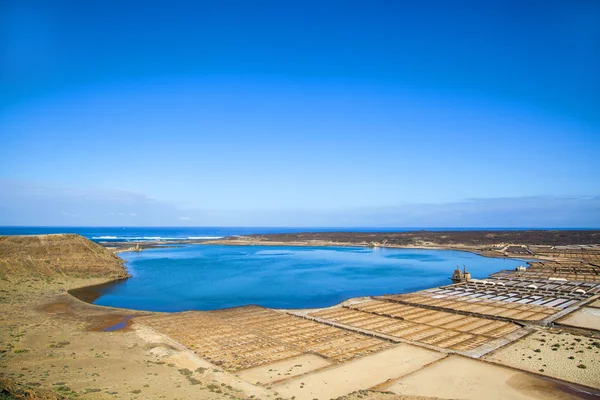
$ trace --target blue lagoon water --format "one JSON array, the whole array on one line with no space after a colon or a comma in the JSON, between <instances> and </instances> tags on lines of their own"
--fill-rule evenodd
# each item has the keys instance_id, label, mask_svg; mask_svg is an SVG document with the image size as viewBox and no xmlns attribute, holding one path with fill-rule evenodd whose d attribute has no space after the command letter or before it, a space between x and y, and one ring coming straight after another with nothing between
<instances>
[{"instance_id":1,"label":"blue lagoon water","mask_svg":"<svg viewBox=\"0 0 600 400\"><path fill-rule=\"evenodd\" d=\"M449 279L455 267L465 265L475 278L483 278L491 273L523 264L522 260L485 258L468 252L442 250L393 249L379 248L260 246L185 245L180 247L146 250L140 253L120 253L121 257L125 259L131 278L102 289L101 296L93 302L100 305L155 311L209 310L253 304L275 308L307 308L331 306L352 297L408 292L451 283Z\"/></svg>"}]
</instances>

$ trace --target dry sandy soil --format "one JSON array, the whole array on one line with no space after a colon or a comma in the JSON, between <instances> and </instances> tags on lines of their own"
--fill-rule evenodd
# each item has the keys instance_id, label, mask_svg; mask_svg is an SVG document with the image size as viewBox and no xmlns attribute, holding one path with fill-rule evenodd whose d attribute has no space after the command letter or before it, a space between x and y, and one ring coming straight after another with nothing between
<instances>
[{"instance_id":1,"label":"dry sandy soil","mask_svg":"<svg viewBox=\"0 0 600 400\"><path fill-rule=\"evenodd\" d=\"M337 400L403 400L442 400L436 397L414 396L408 396L400 395L389 392L385 392L369 390L360 390L345 396L337 398Z\"/></svg>"},{"instance_id":2,"label":"dry sandy soil","mask_svg":"<svg viewBox=\"0 0 600 400\"><path fill-rule=\"evenodd\" d=\"M455 355L446 358L432 365L420 370L384 387L385 389L395 393L406 395L414 395L435 396L446 399L489 400L502 400L506 399L523 400L564 400L574 398L575 394L567 391L549 381L515 370Z\"/></svg>"},{"instance_id":3,"label":"dry sandy soil","mask_svg":"<svg viewBox=\"0 0 600 400\"><path fill-rule=\"evenodd\" d=\"M77 235L42 235L26 237L0 237L0 378L21 384L23 390L40 391L50 390L62 398L83 398L96 399L107 398L130 399L140 398L165 399L203 399L244 398L252 395L264 398L275 398L274 394L263 388L250 385L199 358L172 340L135 324L135 318L147 314L142 312L94 306L76 299L67 293L67 289L96 284L127 276L122 261L108 250ZM120 323L124 329L103 331Z\"/></svg>"},{"instance_id":4,"label":"dry sandy soil","mask_svg":"<svg viewBox=\"0 0 600 400\"><path fill-rule=\"evenodd\" d=\"M600 331L600 309L592 307L584 307L579 310L563 318L558 321L559 323L576 327L591 329L595 330Z\"/></svg>"},{"instance_id":5,"label":"dry sandy soil","mask_svg":"<svg viewBox=\"0 0 600 400\"><path fill-rule=\"evenodd\" d=\"M124 321L124 317L141 313L92 306L79 301L64 293L60 287L42 287L31 285L26 292L16 289L4 281L0 281L0 290L3 296L0 306L0 375L20 382L31 388L51 389L64 396L94 399L110 398L127 399L146 398L161 399L214 399L231 398L225 394L241 397L264 394L259 388L252 387L251 392L245 393L222 386L224 373L166 338L152 332L139 332L131 319L124 324L126 328L112 332L105 332L101 330Z\"/></svg>"},{"instance_id":6,"label":"dry sandy soil","mask_svg":"<svg viewBox=\"0 0 600 400\"><path fill-rule=\"evenodd\" d=\"M591 387L600 388L600 339L591 338L567 333L556 333L548 331L540 330L508 346L496 351L485 357L487 360L557 378L586 385Z\"/></svg>"},{"instance_id":7,"label":"dry sandy soil","mask_svg":"<svg viewBox=\"0 0 600 400\"><path fill-rule=\"evenodd\" d=\"M598 300L597 300L589 304L588 305L588 306L593 307L600 308L600 299Z\"/></svg>"},{"instance_id":8,"label":"dry sandy soil","mask_svg":"<svg viewBox=\"0 0 600 400\"><path fill-rule=\"evenodd\" d=\"M352 391L358 390L375 386L393 378L398 377L421 368L425 365L442 358L445 354L424 349L405 344L401 344L390 349L346 363L321 370L306 376L298 377L272 387L286 397L301 400L310 400L314 399L325 400L338 397Z\"/></svg>"},{"instance_id":9,"label":"dry sandy soil","mask_svg":"<svg viewBox=\"0 0 600 400\"><path fill-rule=\"evenodd\" d=\"M102 278L106 280L122 279L129 276L123 266L123 260L101 246L78 235L67 234L65 235L7 236L0 236L0 278L9 281L14 284L44 281L50 283L56 280L64 282L66 278Z\"/></svg>"},{"instance_id":10,"label":"dry sandy soil","mask_svg":"<svg viewBox=\"0 0 600 400\"><path fill-rule=\"evenodd\" d=\"M256 367L243 370L235 374L248 382L266 384L270 384L285 379L290 378L332 365L332 363L324 358L314 354L303 354L299 356Z\"/></svg>"},{"instance_id":11,"label":"dry sandy soil","mask_svg":"<svg viewBox=\"0 0 600 400\"><path fill-rule=\"evenodd\" d=\"M21 387L38 395L33 398L130 399L275 399L285 394L261 386L251 385L248 380L258 379L266 383L276 370L294 369L294 365L307 365L307 370L298 369L300 374L310 369L326 366L328 362L318 361L309 356L295 361L293 365L270 365L267 369L242 371L237 377L203 360L177 343L147 327L135 324L135 318L145 313L94 306L80 301L67 294L63 284L33 283L17 287L5 281L0 281L0 377L21 383ZM307 380L307 387L320 392L319 387L311 384L323 379L342 380L335 395L345 394L354 387L360 389L371 385L372 376L376 377L375 384L387 379L381 376L416 369L428 361L438 358L441 354L407 346L398 348L403 359L399 362L393 354L377 353L375 359L363 358L356 361L360 364L353 368L349 365L335 366L331 375L321 374ZM350 400L359 399L390 400L428 400L421 396L400 396L363 390L345 397ZM373 371L382 367L378 361L383 361L393 366L392 370ZM110 332L103 331L124 321L125 328ZM348 378L358 378L351 387L345 386L344 381ZM74 286L85 281L69 280ZM311 395L311 398L331 398Z\"/></svg>"}]
</instances>

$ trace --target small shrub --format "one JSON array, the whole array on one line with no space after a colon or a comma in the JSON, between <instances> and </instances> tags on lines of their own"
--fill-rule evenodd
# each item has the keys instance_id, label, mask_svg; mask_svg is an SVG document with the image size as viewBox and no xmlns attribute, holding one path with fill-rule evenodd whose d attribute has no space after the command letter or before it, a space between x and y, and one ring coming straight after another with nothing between
<instances>
[{"instance_id":1,"label":"small shrub","mask_svg":"<svg viewBox=\"0 0 600 400\"><path fill-rule=\"evenodd\" d=\"M201 381L198 380L192 377L189 377L188 375L188 380L191 385L197 385L201 384Z\"/></svg>"}]
</instances>

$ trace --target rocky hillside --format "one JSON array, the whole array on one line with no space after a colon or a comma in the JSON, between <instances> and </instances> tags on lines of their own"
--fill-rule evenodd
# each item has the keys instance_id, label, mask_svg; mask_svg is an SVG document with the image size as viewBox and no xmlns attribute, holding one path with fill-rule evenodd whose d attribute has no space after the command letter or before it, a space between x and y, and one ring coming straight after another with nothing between
<instances>
[{"instance_id":1,"label":"rocky hillside","mask_svg":"<svg viewBox=\"0 0 600 400\"><path fill-rule=\"evenodd\" d=\"M52 279L64 277L83 278L102 278L113 279L124 278L128 276L121 259L105 248L81 236L73 234L61 234L59 235L12 236L0 236L0 279L16 282L36 278Z\"/></svg>"}]
</instances>

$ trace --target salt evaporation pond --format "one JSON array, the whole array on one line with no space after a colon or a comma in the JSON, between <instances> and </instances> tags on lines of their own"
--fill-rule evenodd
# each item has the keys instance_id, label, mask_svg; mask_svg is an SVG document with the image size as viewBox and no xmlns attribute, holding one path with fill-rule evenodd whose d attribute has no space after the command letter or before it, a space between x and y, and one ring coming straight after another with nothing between
<instances>
[{"instance_id":1,"label":"salt evaporation pond","mask_svg":"<svg viewBox=\"0 0 600 400\"><path fill-rule=\"evenodd\" d=\"M154 311L209 310L253 304L274 308L314 308L331 306L352 297L409 292L452 283L449 279L455 267L465 265L475 278L483 278L502 269L512 269L525 263L521 260L488 258L467 252L443 250L335 247L244 246L201 245L191 245L173 248L163 248L119 254L126 262L131 278L103 288L94 303L100 305Z\"/></svg>"}]
</instances>

